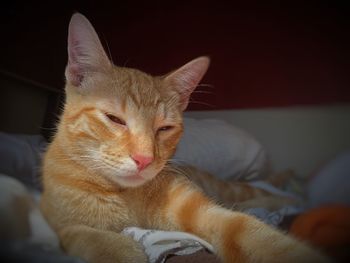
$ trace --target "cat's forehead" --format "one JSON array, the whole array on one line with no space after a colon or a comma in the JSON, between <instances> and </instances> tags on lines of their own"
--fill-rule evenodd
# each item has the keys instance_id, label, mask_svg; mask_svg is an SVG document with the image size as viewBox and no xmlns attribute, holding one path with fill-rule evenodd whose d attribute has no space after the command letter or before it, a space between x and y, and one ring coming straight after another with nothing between
<instances>
[{"instance_id":1,"label":"cat's forehead","mask_svg":"<svg viewBox=\"0 0 350 263\"><path fill-rule=\"evenodd\" d=\"M155 108L159 106L164 99L164 95L161 91L161 81L157 78L135 69L123 68L117 68L114 72L114 88L117 94L116 95L124 104L138 108Z\"/></svg>"},{"instance_id":2,"label":"cat's forehead","mask_svg":"<svg viewBox=\"0 0 350 263\"><path fill-rule=\"evenodd\" d=\"M104 98L103 102L107 102L108 107L112 107L119 111L133 113L139 115L139 114L152 116L157 115L166 115L173 114L168 111L176 111L177 107L172 107L172 104L176 105L172 98L172 93L162 85L164 85L160 77L154 77L139 70L126 68L116 68L111 72L99 80L104 83L100 83L104 88L100 90L102 94L100 93Z\"/></svg>"},{"instance_id":3,"label":"cat's forehead","mask_svg":"<svg viewBox=\"0 0 350 263\"><path fill-rule=\"evenodd\" d=\"M139 95L144 97L144 99L149 99L149 97L161 97L160 91L160 87L161 83L159 79L141 71L135 69L127 68L120 68L116 67L113 72L113 76L115 81L115 88L120 92L124 93L126 96Z\"/></svg>"}]
</instances>

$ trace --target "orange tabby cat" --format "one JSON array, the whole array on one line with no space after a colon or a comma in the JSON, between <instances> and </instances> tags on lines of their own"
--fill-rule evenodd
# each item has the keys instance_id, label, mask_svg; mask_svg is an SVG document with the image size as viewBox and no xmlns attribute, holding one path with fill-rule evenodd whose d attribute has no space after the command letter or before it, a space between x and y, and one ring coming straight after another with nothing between
<instances>
[{"instance_id":1,"label":"orange tabby cat","mask_svg":"<svg viewBox=\"0 0 350 263\"><path fill-rule=\"evenodd\" d=\"M43 171L44 192L42 196L41 209L49 222L59 236L63 248L68 254L80 257L88 262L146 262L147 259L141 247L132 238L120 234L120 231L129 226L167 230L178 230L192 233L210 242L214 247L219 257L225 262L328 262L328 260L311 248L247 215L222 208L211 201L195 186L173 169L165 166L168 159L174 152L182 131L182 111L186 108L191 93L206 72L210 60L206 57L200 57L165 76L153 77L135 69L116 67L110 62L105 53L97 35L89 22L81 14L74 14L69 26L68 49L69 60L66 70L66 102L57 132L44 158Z\"/></svg>"}]
</instances>

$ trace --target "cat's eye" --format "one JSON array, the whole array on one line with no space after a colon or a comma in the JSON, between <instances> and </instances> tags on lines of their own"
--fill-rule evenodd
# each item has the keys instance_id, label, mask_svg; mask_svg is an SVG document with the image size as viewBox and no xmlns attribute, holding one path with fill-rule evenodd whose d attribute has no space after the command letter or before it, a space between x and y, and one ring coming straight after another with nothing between
<instances>
[{"instance_id":1,"label":"cat's eye","mask_svg":"<svg viewBox=\"0 0 350 263\"><path fill-rule=\"evenodd\" d=\"M121 125L125 126L126 124L126 122L120 118L114 115L107 113L106 114L107 118L111 120L111 121L120 125Z\"/></svg>"},{"instance_id":2,"label":"cat's eye","mask_svg":"<svg viewBox=\"0 0 350 263\"><path fill-rule=\"evenodd\" d=\"M166 126L161 127L156 131L160 132L164 131L168 131L174 128L174 126L168 125Z\"/></svg>"}]
</instances>

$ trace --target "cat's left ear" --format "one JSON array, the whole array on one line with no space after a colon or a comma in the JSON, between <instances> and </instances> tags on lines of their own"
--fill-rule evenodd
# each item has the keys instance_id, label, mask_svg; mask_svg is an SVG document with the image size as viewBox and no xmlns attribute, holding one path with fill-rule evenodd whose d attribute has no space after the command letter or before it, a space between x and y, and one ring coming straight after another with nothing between
<instances>
[{"instance_id":1,"label":"cat's left ear","mask_svg":"<svg viewBox=\"0 0 350 263\"><path fill-rule=\"evenodd\" d=\"M68 63L66 69L66 76L67 82L77 87L81 85L86 76L95 72L102 71L111 66L111 64L107 56L96 32L90 22L82 15L76 12L72 17L69 25L68 36Z\"/></svg>"},{"instance_id":2,"label":"cat's left ear","mask_svg":"<svg viewBox=\"0 0 350 263\"><path fill-rule=\"evenodd\" d=\"M209 67L210 61L209 57L204 56L195 59L189 62L183 66L166 76L165 80L168 85L172 87L179 93L180 99L180 104L181 110L185 110L188 105L191 94L197 86L203 77Z\"/></svg>"}]
</instances>

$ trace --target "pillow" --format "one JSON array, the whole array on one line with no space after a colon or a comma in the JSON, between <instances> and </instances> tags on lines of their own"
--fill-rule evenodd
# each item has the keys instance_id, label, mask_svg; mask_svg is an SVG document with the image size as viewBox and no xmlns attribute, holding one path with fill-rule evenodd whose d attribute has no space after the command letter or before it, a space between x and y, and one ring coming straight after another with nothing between
<instances>
[{"instance_id":1,"label":"pillow","mask_svg":"<svg viewBox=\"0 0 350 263\"><path fill-rule=\"evenodd\" d=\"M204 119L200 120L189 118L184 118L184 133L181 139L174 157L175 162L190 164L202 170L206 171L222 179L247 180L261 179L266 176L268 169L268 160L264 149L258 141L246 132L224 121L215 119Z\"/></svg>"},{"instance_id":2,"label":"pillow","mask_svg":"<svg viewBox=\"0 0 350 263\"><path fill-rule=\"evenodd\" d=\"M10 176L14 177L26 184L31 186L35 188L40 188L40 185L38 177L40 169L40 164L41 154L44 150L46 145L46 141L42 136L38 135L31 135L11 134L0 132L0 173L6 174Z\"/></svg>"},{"instance_id":3,"label":"pillow","mask_svg":"<svg viewBox=\"0 0 350 263\"><path fill-rule=\"evenodd\" d=\"M350 150L340 153L334 158L324 165L318 169L318 171L313 174L309 181L307 185L307 191L309 206L313 208L325 205L333 204L337 204L350 205L350 192L349 194L350 184L349 176L350 170Z\"/></svg>"}]
</instances>

